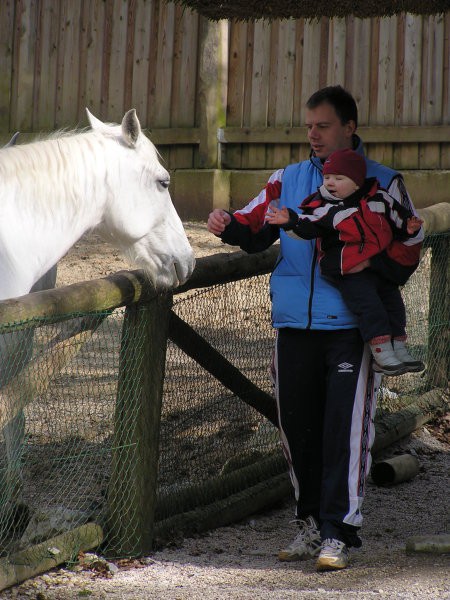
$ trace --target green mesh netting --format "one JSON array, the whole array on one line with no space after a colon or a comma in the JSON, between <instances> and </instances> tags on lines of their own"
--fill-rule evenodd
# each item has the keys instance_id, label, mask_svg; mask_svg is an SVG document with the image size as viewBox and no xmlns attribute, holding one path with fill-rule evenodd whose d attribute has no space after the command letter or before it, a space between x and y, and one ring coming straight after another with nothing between
<instances>
[{"instance_id":1,"label":"green mesh netting","mask_svg":"<svg viewBox=\"0 0 450 600\"><path fill-rule=\"evenodd\" d=\"M130 328L124 326L125 308L108 313L69 315L58 322L35 321L33 330L23 330L23 323L2 328L0 410L0 556L8 557L70 530L72 551L76 554L80 526L94 522L102 526L106 536L98 550L111 555L137 555L142 551L141 538L148 533L140 530L135 512L148 506L140 486L139 469L145 473L138 434L142 416L141 375L121 383L121 403L117 405L119 373L139 373L135 366L149 357L144 329L134 328L132 337L126 339ZM250 486L285 470L275 427L169 341L167 348L159 444L159 459L157 483L156 526L175 516L242 490L242 473ZM257 386L268 394L273 394L269 370L274 339L270 321L268 274L175 296L173 310ZM430 390L440 392L447 386L449 359L449 234L428 236L421 264L403 291L408 313L409 346L412 353L427 364L426 372L384 379L378 403L380 412L394 412ZM126 522L121 544L115 538L114 527L120 527ZM139 307L133 318L139 324ZM123 352L125 346L132 345L132 351Z\"/></svg>"}]
</instances>

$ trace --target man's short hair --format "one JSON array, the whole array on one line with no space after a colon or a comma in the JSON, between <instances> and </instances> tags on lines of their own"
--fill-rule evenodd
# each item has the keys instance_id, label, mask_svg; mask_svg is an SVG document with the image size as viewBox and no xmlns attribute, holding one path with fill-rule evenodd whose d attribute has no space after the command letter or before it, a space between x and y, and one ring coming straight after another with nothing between
<instances>
[{"instance_id":1,"label":"man's short hair","mask_svg":"<svg viewBox=\"0 0 450 600\"><path fill-rule=\"evenodd\" d=\"M309 99L306 104L307 108L311 110L316 108L323 103L327 103L334 107L336 113L343 126L351 120L355 121L355 127L357 127L358 114L356 102L351 94L341 86L337 85L338 86L329 86L321 89L314 93Z\"/></svg>"}]
</instances>

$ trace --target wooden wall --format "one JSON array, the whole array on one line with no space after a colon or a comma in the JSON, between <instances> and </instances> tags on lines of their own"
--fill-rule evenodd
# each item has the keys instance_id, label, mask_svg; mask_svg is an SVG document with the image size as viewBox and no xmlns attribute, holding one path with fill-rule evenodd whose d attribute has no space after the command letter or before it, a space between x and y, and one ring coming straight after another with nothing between
<instances>
[{"instance_id":1,"label":"wooden wall","mask_svg":"<svg viewBox=\"0 0 450 600\"><path fill-rule=\"evenodd\" d=\"M0 133L35 132L86 125L85 106L101 119L118 122L129 107L136 107L141 122L160 149L170 168L194 168L206 164L200 159L203 128L216 126L214 119L204 119L208 96L200 86L214 83L214 73L226 68L225 97L219 93L215 111L224 113L221 167L244 169L276 168L308 155L303 128L304 105L309 95L321 86L340 83L357 97L361 126L367 126L368 151L372 157L403 169L450 169L449 45L450 13L434 17L404 15L383 19L326 19L311 23L303 20L209 23L193 12L162 0L1 0L0 9ZM205 53L202 41L215 27L220 28L227 57ZM209 143L217 134L209 130Z\"/></svg>"},{"instance_id":2,"label":"wooden wall","mask_svg":"<svg viewBox=\"0 0 450 600\"><path fill-rule=\"evenodd\" d=\"M317 23L300 20L248 23L232 23L230 29L230 57L227 126L253 130L258 127L276 128L301 126L304 121L304 105L309 96L321 86L341 84L352 92L358 103L360 126L399 128L393 138L404 143L388 143L376 142L370 143L369 154L374 158L401 168L450 169L450 143L416 142L425 137L418 132L418 126L448 126L450 122L449 71L449 57L450 13L436 17L402 16L380 19L323 19ZM236 167L253 168L263 164L274 168L308 156L308 146L296 144L249 144L252 135L240 135L248 142L242 146L227 147L227 163ZM450 132L447 127L444 139L450 142ZM277 138L288 141L278 130Z\"/></svg>"}]
</instances>

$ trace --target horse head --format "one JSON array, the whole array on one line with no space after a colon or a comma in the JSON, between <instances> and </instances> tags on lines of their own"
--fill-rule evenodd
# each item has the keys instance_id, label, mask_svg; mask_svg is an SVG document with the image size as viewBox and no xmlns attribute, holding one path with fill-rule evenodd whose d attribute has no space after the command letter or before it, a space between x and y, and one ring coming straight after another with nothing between
<instances>
[{"instance_id":1,"label":"horse head","mask_svg":"<svg viewBox=\"0 0 450 600\"><path fill-rule=\"evenodd\" d=\"M173 205L169 191L170 177L168 172L161 164L155 147L142 131L135 109L131 109L124 116L120 125L104 123L87 111L89 121L93 131L98 135L113 141L113 148L108 155L109 166L106 175L106 185L108 189L107 206L98 230L104 238L114 243L134 264L143 269L157 288L171 288L183 283L191 276L195 263L194 254L188 240L181 221Z\"/></svg>"}]
</instances>

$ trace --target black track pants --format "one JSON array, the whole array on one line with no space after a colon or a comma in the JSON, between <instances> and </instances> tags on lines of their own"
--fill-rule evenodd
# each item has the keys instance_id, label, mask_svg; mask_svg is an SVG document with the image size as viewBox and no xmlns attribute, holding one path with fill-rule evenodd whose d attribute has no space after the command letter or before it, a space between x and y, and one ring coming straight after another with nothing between
<instances>
[{"instance_id":1,"label":"black track pants","mask_svg":"<svg viewBox=\"0 0 450 600\"><path fill-rule=\"evenodd\" d=\"M330 537L340 539L350 545L361 545L356 533L362 522L361 509L366 477L370 468L370 450L374 436L373 418L375 409L375 382L371 365L370 351L363 342L357 329L332 331L286 329L278 331L275 354L276 392L279 410L281 440L288 463L297 502L297 518L304 518L311 514L320 522L322 539Z\"/></svg>"}]
</instances>

